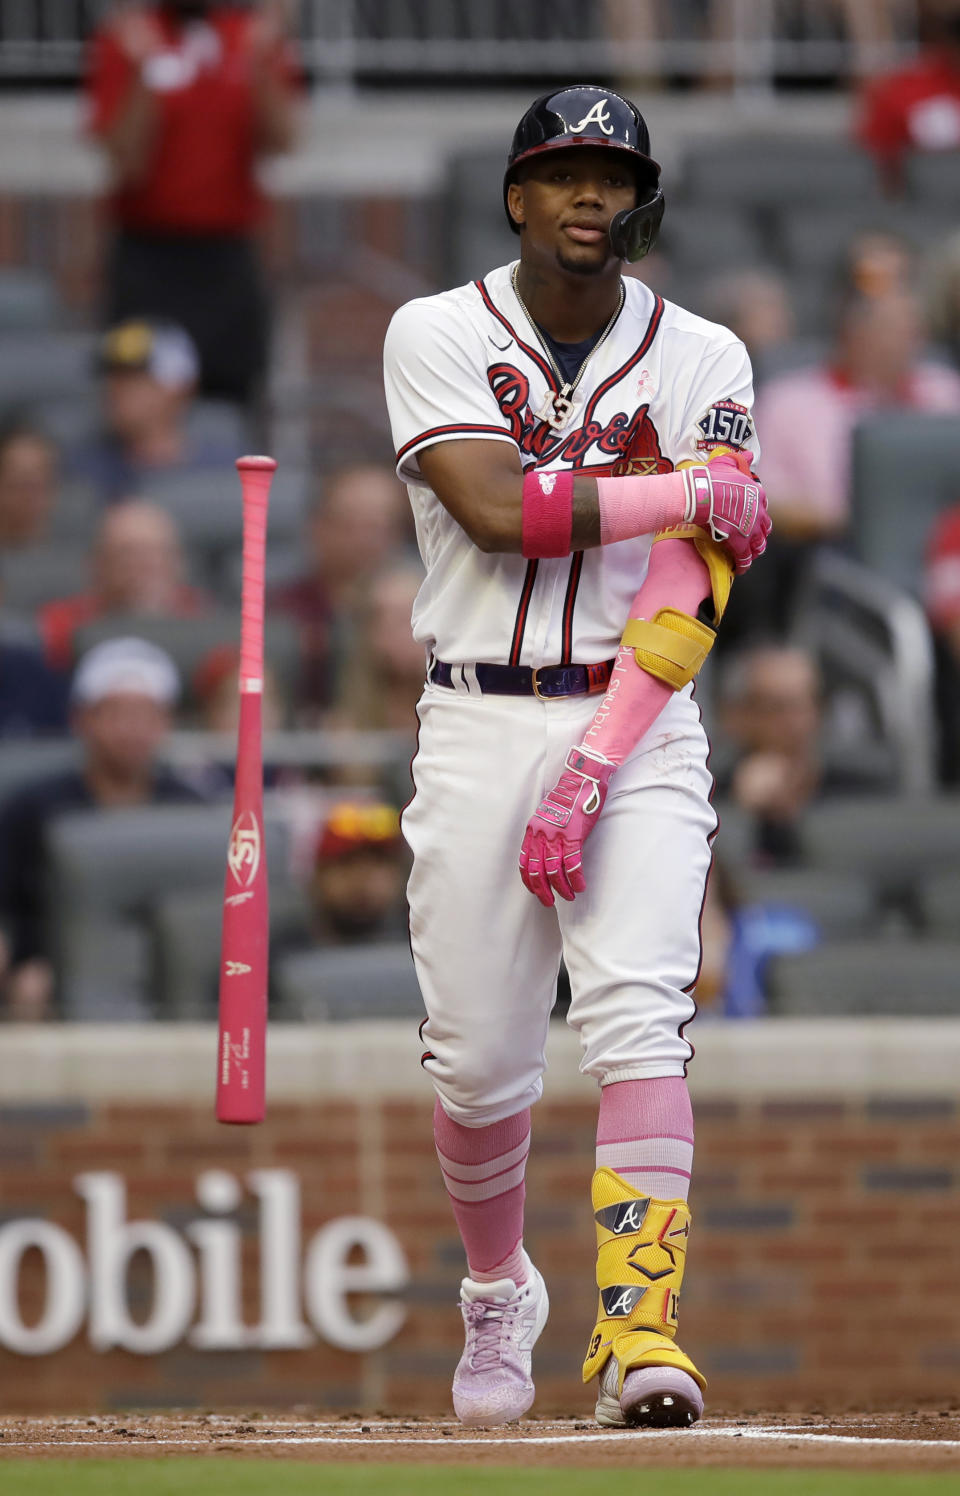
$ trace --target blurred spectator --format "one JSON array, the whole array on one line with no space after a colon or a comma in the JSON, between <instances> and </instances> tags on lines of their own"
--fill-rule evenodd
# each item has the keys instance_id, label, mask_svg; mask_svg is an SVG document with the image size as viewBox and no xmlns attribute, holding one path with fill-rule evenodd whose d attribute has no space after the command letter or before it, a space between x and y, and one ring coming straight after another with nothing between
<instances>
[{"instance_id":1,"label":"blurred spectator","mask_svg":"<svg viewBox=\"0 0 960 1496\"><path fill-rule=\"evenodd\" d=\"M220 0L163 0L159 3L118 6L94 37L87 80L90 129L104 147L113 175L108 209L114 232L107 270L107 322L146 315L173 320L188 329L200 350L203 392L245 400L255 395L267 369L268 303L253 238L264 207L254 168L263 155L290 149L295 136L296 70L284 35L285 5L281 2L247 5Z\"/></svg>"},{"instance_id":2,"label":"blurred spectator","mask_svg":"<svg viewBox=\"0 0 960 1496\"><path fill-rule=\"evenodd\" d=\"M41 429L26 419L14 417L0 428L0 548L6 549L35 544L47 538L50 520L56 503L59 478L59 465L56 444Z\"/></svg>"},{"instance_id":3,"label":"blurred spectator","mask_svg":"<svg viewBox=\"0 0 960 1496\"><path fill-rule=\"evenodd\" d=\"M178 671L168 655L143 639L127 638L106 641L88 652L77 667L71 693L73 730L83 746L82 767L24 786L0 808L0 1003L8 1018L35 1019L50 1016L54 979L44 940L45 880L44 830L52 818L60 812L89 808L195 801L202 797L156 760L171 725L171 714L179 692Z\"/></svg>"},{"instance_id":4,"label":"blurred spectator","mask_svg":"<svg viewBox=\"0 0 960 1496\"><path fill-rule=\"evenodd\" d=\"M67 710L69 678L66 672L52 669L47 663L40 648L26 639L0 637L0 739L20 738L62 734L67 730L68 718Z\"/></svg>"},{"instance_id":5,"label":"blurred spectator","mask_svg":"<svg viewBox=\"0 0 960 1496\"><path fill-rule=\"evenodd\" d=\"M928 544L924 587L927 610L936 643L937 663L937 703L940 732L940 769L943 782L952 786L960 783L960 503L944 512L934 526Z\"/></svg>"},{"instance_id":6,"label":"blurred spectator","mask_svg":"<svg viewBox=\"0 0 960 1496\"><path fill-rule=\"evenodd\" d=\"M779 539L816 540L843 536L849 525L851 443L853 430L860 418L887 409L909 408L933 412L960 412L960 378L955 371L922 357L923 328L918 300L907 290L899 287L883 296L850 295L842 308L832 354L826 363L771 379L757 399L756 420L762 446L762 475Z\"/></svg>"},{"instance_id":7,"label":"blurred spectator","mask_svg":"<svg viewBox=\"0 0 960 1496\"><path fill-rule=\"evenodd\" d=\"M77 475L91 480L105 500L113 502L141 490L154 474L232 464L237 454L231 445L197 440L189 431L188 420L199 370L197 350L188 334L177 325L131 320L110 328L101 338L96 363L102 378L102 429L100 434L74 454L71 466Z\"/></svg>"},{"instance_id":8,"label":"blurred spectator","mask_svg":"<svg viewBox=\"0 0 960 1496\"><path fill-rule=\"evenodd\" d=\"M390 564L372 579L356 608L356 632L340 673L336 703L329 719L332 726L363 730L412 731L415 724L415 708L423 689L426 665L423 646L412 637L410 622L413 607L423 579L422 567L412 560L403 559Z\"/></svg>"},{"instance_id":9,"label":"blurred spectator","mask_svg":"<svg viewBox=\"0 0 960 1496\"><path fill-rule=\"evenodd\" d=\"M866 787L861 779L823 761L821 747L823 720L822 691L817 664L805 649L785 644L756 645L731 658L720 676L719 723L728 747L733 749L728 766L715 769L718 790L753 819L753 854L761 865L786 866L800 859L802 815L811 803L831 793L846 793Z\"/></svg>"},{"instance_id":10,"label":"blurred spectator","mask_svg":"<svg viewBox=\"0 0 960 1496\"><path fill-rule=\"evenodd\" d=\"M847 243L838 268L837 282L842 296L861 294L864 298L881 297L894 292L909 292L914 289L917 276L917 257L914 248L903 236L885 227L876 226L858 231Z\"/></svg>"},{"instance_id":11,"label":"blurred spectator","mask_svg":"<svg viewBox=\"0 0 960 1496\"><path fill-rule=\"evenodd\" d=\"M922 23L923 46L918 56L902 68L874 80L864 91L857 127L857 139L874 155L884 184L894 192L903 186L903 159L909 151L960 150L960 3L956 0L927 0Z\"/></svg>"},{"instance_id":12,"label":"blurred spectator","mask_svg":"<svg viewBox=\"0 0 960 1496\"><path fill-rule=\"evenodd\" d=\"M341 802L333 808L318 841L310 894L313 912L312 933L313 945L339 945L405 938L407 928L406 895L407 857L400 833L398 811L385 803Z\"/></svg>"},{"instance_id":13,"label":"blurred spectator","mask_svg":"<svg viewBox=\"0 0 960 1496\"><path fill-rule=\"evenodd\" d=\"M788 629L799 588L815 546L845 540L850 526L852 435L859 420L886 410L912 409L931 412L960 412L960 374L922 356L922 323L918 302L910 291L901 285L878 295L848 294L842 306L832 353L825 363L772 377L759 392L754 413L762 452L759 466L775 527L763 566L737 584L725 625L727 644L760 633L783 633Z\"/></svg>"},{"instance_id":14,"label":"blurred spectator","mask_svg":"<svg viewBox=\"0 0 960 1496\"><path fill-rule=\"evenodd\" d=\"M364 584L383 566L388 557L404 543L408 507L404 491L391 467L368 462L344 466L325 478L319 500L310 517L306 542L308 555L306 572L299 579L270 591L269 610L290 615L299 626L304 667L299 699L307 718L315 721L321 711L330 705L334 695L336 655L343 653L348 617Z\"/></svg>"},{"instance_id":15,"label":"blurred spectator","mask_svg":"<svg viewBox=\"0 0 960 1496\"><path fill-rule=\"evenodd\" d=\"M90 590L46 604L39 612L38 621L49 663L56 668L68 668L73 662L75 632L85 624L108 615L143 615L167 617L191 617L203 612L208 604L204 594L184 582L184 561L175 522L166 510L145 500L132 500L109 510L103 516L92 559L92 584Z\"/></svg>"},{"instance_id":16,"label":"blurred spectator","mask_svg":"<svg viewBox=\"0 0 960 1496\"><path fill-rule=\"evenodd\" d=\"M758 384L776 369L777 355L789 346L796 334L796 322L788 284L783 275L771 267L750 267L742 269L725 271L712 278L704 285L698 301L698 308L704 316L729 328L746 345Z\"/></svg>"}]
</instances>

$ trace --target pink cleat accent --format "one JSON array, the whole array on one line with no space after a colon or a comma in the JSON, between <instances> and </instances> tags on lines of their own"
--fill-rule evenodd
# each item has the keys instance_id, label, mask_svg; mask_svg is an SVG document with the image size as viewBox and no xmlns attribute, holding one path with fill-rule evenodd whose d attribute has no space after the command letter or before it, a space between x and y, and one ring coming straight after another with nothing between
<instances>
[{"instance_id":1,"label":"pink cleat accent","mask_svg":"<svg viewBox=\"0 0 960 1496\"><path fill-rule=\"evenodd\" d=\"M531 1372L532 1349L546 1322L550 1303L542 1276L528 1259L528 1278L519 1289L510 1278L484 1284L465 1277L461 1283L460 1300L466 1335L465 1348L453 1379L453 1404L460 1422L471 1427L495 1426L519 1419L532 1405L535 1393Z\"/></svg>"}]
</instances>

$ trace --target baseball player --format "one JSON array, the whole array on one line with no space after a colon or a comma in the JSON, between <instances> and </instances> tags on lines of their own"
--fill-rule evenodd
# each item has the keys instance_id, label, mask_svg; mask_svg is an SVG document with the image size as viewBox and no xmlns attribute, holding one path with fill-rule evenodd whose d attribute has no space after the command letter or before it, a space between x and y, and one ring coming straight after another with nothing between
<instances>
[{"instance_id":1,"label":"baseball player","mask_svg":"<svg viewBox=\"0 0 960 1496\"><path fill-rule=\"evenodd\" d=\"M694 1135L685 1075L699 958L699 921L715 828L706 741L691 688L724 610L732 575L762 551L769 526L763 491L752 475L751 371L744 347L729 331L684 312L620 270L653 245L664 207L646 126L635 105L607 89L581 84L538 98L516 129L504 181L504 209L519 241L519 260L467 286L405 304L392 319L385 346L386 393L401 478L408 484L426 573L412 622L429 655L411 802L402 825L414 857L409 893L412 947L426 1006L423 1064L436 1086L435 1143L469 1266L460 1293L467 1342L452 1385L456 1413L469 1426L516 1420L532 1405L531 1352L549 1311L545 1283L523 1248L524 1169L530 1141L530 1107L541 1095L546 1033L562 954L572 986L568 1020L582 1039L582 1069L602 1087L592 1199L598 1239L599 1308L582 1375L599 1378L597 1417L602 1425L687 1425L702 1415L704 1378L673 1339L691 1217L686 1205Z\"/></svg>"}]
</instances>

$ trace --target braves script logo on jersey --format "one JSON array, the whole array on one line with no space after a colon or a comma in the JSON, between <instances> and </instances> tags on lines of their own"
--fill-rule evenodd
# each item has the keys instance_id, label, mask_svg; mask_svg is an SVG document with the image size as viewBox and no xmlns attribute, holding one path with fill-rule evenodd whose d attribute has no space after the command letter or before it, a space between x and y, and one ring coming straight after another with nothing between
<instances>
[{"instance_id":1,"label":"braves script logo on jersey","mask_svg":"<svg viewBox=\"0 0 960 1496\"><path fill-rule=\"evenodd\" d=\"M714 403L697 424L703 435L697 442L697 450L708 450L718 445L724 445L741 450L753 439L753 429L749 411L745 406L728 398Z\"/></svg>"},{"instance_id":2,"label":"braves script logo on jersey","mask_svg":"<svg viewBox=\"0 0 960 1496\"><path fill-rule=\"evenodd\" d=\"M561 438L538 414L530 410L530 386L528 378L511 364L499 363L487 367L487 379L501 411L509 423L511 435L522 452L541 462L565 461L576 467L583 467L588 454L601 458L590 466L610 465L608 469L618 474L636 473L645 475L672 471L672 464L662 453L657 431L649 417L649 404L642 405L632 415L619 411L603 424L592 417Z\"/></svg>"},{"instance_id":3,"label":"braves script logo on jersey","mask_svg":"<svg viewBox=\"0 0 960 1496\"><path fill-rule=\"evenodd\" d=\"M605 98L596 102L581 121L571 126L571 134L578 134L590 123L596 124L605 135L612 135L614 131L613 126L609 124L608 100Z\"/></svg>"}]
</instances>

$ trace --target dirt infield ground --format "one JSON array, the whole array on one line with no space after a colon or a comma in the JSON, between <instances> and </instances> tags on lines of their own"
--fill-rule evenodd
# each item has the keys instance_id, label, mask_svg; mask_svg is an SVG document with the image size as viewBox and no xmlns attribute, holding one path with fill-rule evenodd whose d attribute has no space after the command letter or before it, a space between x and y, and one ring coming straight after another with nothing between
<instances>
[{"instance_id":1,"label":"dirt infield ground","mask_svg":"<svg viewBox=\"0 0 960 1496\"><path fill-rule=\"evenodd\" d=\"M466 1430L452 1421L303 1417L263 1415L169 1414L0 1419L0 1485L4 1458L89 1457L124 1459L146 1455L218 1454L239 1458L293 1458L314 1463L415 1462L422 1464L498 1464L602 1468L635 1467L640 1448L646 1463L676 1467L718 1467L960 1472L960 1409L945 1411L829 1415L714 1415L692 1430L680 1432L605 1431L580 1421L530 1419L514 1429Z\"/></svg>"}]
</instances>

